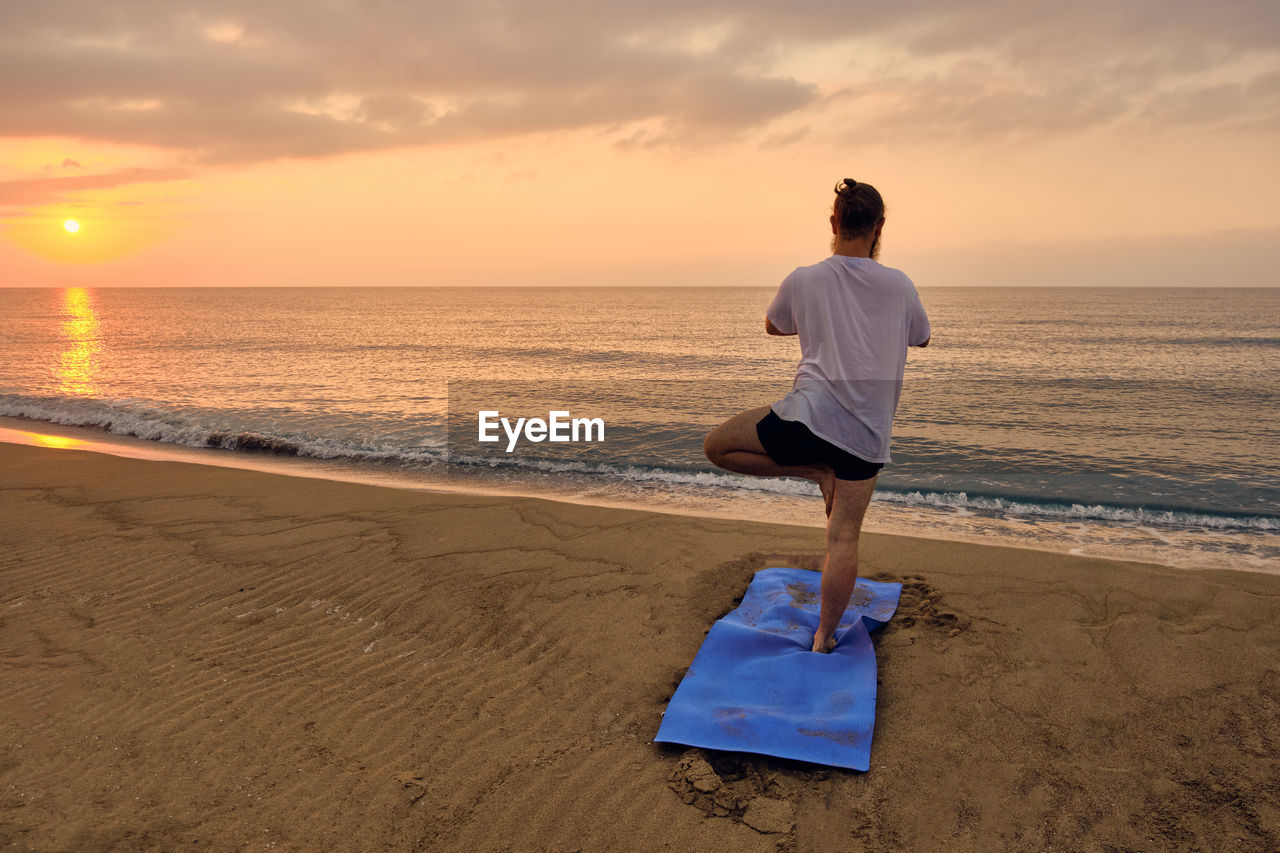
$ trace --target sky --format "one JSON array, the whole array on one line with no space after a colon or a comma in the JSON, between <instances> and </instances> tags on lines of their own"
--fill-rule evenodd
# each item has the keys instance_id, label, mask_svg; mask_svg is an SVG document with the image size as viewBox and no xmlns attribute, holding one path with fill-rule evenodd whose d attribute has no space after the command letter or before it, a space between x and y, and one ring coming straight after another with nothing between
<instances>
[{"instance_id":1,"label":"sky","mask_svg":"<svg viewBox=\"0 0 1280 853\"><path fill-rule=\"evenodd\" d=\"M1280 285L1280 5L1272 0L1080 0L1074 3L918 0L773 3L750 0L472 2L216 2L42 0L0 5L0 286L625 285L775 285L789 270L829 255L832 185L846 177L875 184L889 206L880 261L905 271L917 285Z\"/></svg>"}]
</instances>

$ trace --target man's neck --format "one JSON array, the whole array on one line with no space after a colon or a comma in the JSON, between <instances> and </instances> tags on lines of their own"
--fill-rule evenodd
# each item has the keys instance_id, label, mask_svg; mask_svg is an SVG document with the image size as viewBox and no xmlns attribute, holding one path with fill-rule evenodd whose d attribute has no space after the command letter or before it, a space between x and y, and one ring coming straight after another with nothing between
<instances>
[{"instance_id":1,"label":"man's neck","mask_svg":"<svg viewBox=\"0 0 1280 853\"><path fill-rule=\"evenodd\" d=\"M870 258L874 237L869 236L849 239L838 237L833 241L833 254L855 257L863 257Z\"/></svg>"}]
</instances>

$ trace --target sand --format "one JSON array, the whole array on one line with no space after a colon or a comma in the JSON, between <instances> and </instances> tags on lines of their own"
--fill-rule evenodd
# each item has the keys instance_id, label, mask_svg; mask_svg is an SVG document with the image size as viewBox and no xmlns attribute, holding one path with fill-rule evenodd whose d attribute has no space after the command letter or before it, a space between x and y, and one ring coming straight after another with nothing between
<instances>
[{"instance_id":1,"label":"sand","mask_svg":"<svg viewBox=\"0 0 1280 853\"><path fill-rule=\"evenodd\" d=\"M870 773L652 744L662 710L712 622L731 608L758 567L811 564L823 550L821 530L579 506L532 499L446 495L48 448L0 445L0 847L22 850L775 850L1280 849L1280 577L1231 571L1203 572L967 544L868 534L863 541L863 574L905 584L899 615L876 636L881 686Z\"/></svg>"}]
</instances>

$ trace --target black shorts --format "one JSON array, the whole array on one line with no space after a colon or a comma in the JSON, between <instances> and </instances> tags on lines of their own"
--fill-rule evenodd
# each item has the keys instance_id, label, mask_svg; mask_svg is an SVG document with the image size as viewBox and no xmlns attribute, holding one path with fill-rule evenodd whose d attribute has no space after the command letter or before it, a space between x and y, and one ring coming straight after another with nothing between
<instances>
[{"instance_id":1,"label":"black shorts","mask_svg":"<svg viewBox=\"0 0 1280 853\"><path fill-rule=\"evenodd\" d=\"M756 424L757 435L766 452L778 465L797 466L824 464L833 468L836 479L849 480L866 480L875 476L883 468L883 463L869 462L846 451L813 434L807 426L800 422L783 420L772 410Z\"/></svg>"}]
</instances>

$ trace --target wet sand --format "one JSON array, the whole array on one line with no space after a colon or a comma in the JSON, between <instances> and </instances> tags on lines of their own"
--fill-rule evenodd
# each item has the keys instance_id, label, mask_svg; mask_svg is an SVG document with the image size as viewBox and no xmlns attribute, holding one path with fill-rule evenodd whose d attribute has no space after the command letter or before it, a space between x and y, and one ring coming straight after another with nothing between
<instances>
[{"instance_id":1,"label":"wet sand","mask_svg":"<svg viewBox=\"0 0 1280 853\"><path fill-rule=\"evenodd\" d=\"M871 771L867 774L652 744L662 710L712 622L734 606L756 568L813 564L822 552L822 530L507 498L440 494L0 443L0 846L22 850L770 850L1280 849L1280 576L1228 571L1195 571L989 546L869 534L863 540L863 575L905 583L900 611L876 637L881 685Z\"/></svg>"}]
</instances>

